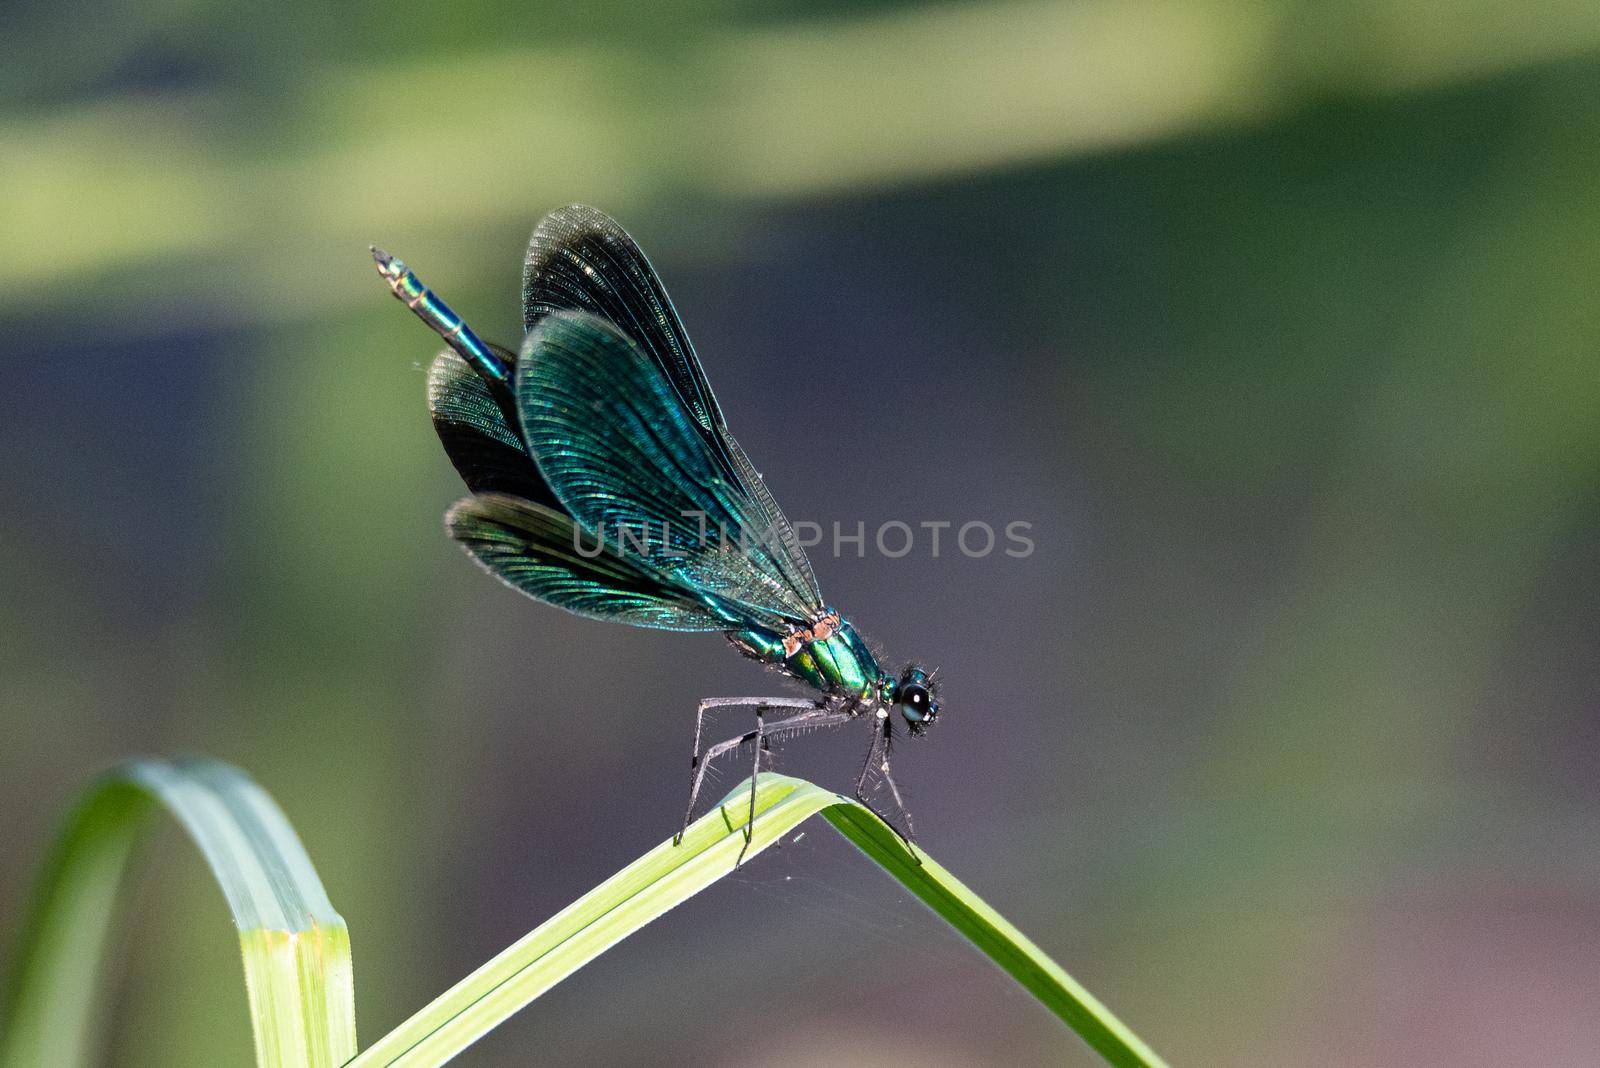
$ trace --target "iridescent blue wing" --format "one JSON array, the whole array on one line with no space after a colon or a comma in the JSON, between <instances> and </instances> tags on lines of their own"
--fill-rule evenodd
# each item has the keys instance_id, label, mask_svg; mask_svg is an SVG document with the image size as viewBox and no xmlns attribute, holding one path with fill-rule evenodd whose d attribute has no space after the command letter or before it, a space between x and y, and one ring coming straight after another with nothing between
<instances>
[{"instance_id":1,"label":"iridescent blue wing","mask_svg":"<svg viewBox=\"0 0 1600 1068\"><path fill-rule=\"evenodd\" d=\"M717 614L704 598L670 584L658 573L607 548L592 556L597 547L592 539L580 535L569 515L517 497L498 493L481 493L457 502L446 515L448 533L485 569L511 587L540 600L587 617L661 629L685 631L716 631L730 628L730 617Z\"/></svg>"},{"instance_id":2,"label":"iridescent blue wing","mask_svg":"<svg viewBox=\"0 0 1600 1068\"><path fill-rule=\"evenodd\" d=\"M523 294L526 327L531 332L544 318L558 311L585 311L609 321L647 353L671 387L694 432L702 438L715 469L726 482L729 493L744 496L743 512L752 527L768 532L770 566L798 599L819 610L823 600L813 572L795 533L748 458L731 435L691 343L660 280L637 243L611 217L589 206L573 205L548 214L531 239L525 266Z\"/></svg>"},{"instance_id":3,"label":"iridescent blue wing","mask_svg":"<svg viewBox=\"0 0 1600 1068\"><path fill-rule=\"evenodd\" d=\"M491 387L455 351L446 349L435 358L428 375L428 401L434 427L452 463L472 493L497 492L514 495L559 511L559 502L539 472L515 426L515 412L508 394L504 404L491 391ZM516 355L491 344L490 348L510 366L515 366Z\"/></svg>"},{"instance_id":4,"label":"iridescent blue wing","mask_svg":"<svg viewBox=\"0 0 1600 1068\"><path fill-rule=\"evenodd\" d=\"M644 349L612 323L585 311L555 311L543 317L526 339L515 385L523 438L563 508L586 530L595 532L683 588L700 591L734 607L749 620L782 629L814 620L821 605L790 581L781 568L782 546L775 546L763 507L726 473L666 374Z\"/></svg>"}]
</instances>

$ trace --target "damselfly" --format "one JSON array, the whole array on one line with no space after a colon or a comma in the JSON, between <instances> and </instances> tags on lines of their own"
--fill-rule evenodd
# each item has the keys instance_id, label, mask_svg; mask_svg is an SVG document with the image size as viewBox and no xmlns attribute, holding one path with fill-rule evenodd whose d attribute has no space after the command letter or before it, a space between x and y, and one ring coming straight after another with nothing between
<instances>
[{"instance_id":1,"label":"damselfly","mask_svg":"<svg viewBox=\"0 0 1600 1068\"><path fill-rule=\"evenodd\" d=\"M869 776L881 774L912 838L912 821L889 768L896 709L910 735L920 735L939 715L934 676L913 663L897 677L886 672L850 623L825 602L799 539L728 427L673 305L641 249L616 222L593 208L575 205L551 213L538 225L527 252L523 284L525 334L518 353L483 341L399 260L373 248L380 273L397 296L450 345L433 362L427 383L434 426L452 463L472 493L447 512L447 531L488 571L524 594L584 616L667 630L721 632L742 653L814 688L817 697L728 697L703 700L697 712L686 828L711 762L747 743L753 748L751 807L771 739L860 720L871 724L871 742L854 792L870 808ZM701 750L706 713L728 707L753 711L756 728Z\"/></svg>"}]
</instances>

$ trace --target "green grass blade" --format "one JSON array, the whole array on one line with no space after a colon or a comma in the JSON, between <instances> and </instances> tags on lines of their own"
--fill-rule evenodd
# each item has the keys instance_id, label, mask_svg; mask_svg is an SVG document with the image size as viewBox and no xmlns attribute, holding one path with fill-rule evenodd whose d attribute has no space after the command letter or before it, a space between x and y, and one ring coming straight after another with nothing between
<instances>
[{"instance_id":1,"label":"green grass blade","mask_svg":"<svg viewBox=\"0 0 1600 1068\"><path fill-rule=\"evenodd\" d=\"M355 1050L353 991L348 932L330 902L296 835L271 798L237 768L204 759L171 763L142 759L119 766L92 786L73 811L48 860L0 1012L0 1068L76 1068L92 1061L96 981L126 859L148 815L160 804L176 818L200 849L222 889L240 936L259 1065L263 1068L322 1068L343 1063Z\"/></svg>"},{"instance_id":2,"label":"green grass blade","mask_svg":"<svg viewBox=\"0 0 1600 1068\"><path fill-rule=\"evenodd\" d=\"M883 821L859 804L850 802L824 808L822 815L843 836L884 869L1073 1029L1110 1064L1121 1066L1159 1066L1165 1063L1087 990L996 911L919 848L914 859L901 839Z\"/></svg>"},{"instance_id":3,"label":"green grass blade","mask_svg":"<svg viewBox=\"0 0 1600 1068\"><path fill-rule=\"evenodd\" d=\"M489 961L354 1059L348 1068L431 1068L443 1064L547 990L622 939L733 870L744 841L743 830L749 810L749 790L745 785L690 827L680 847L664 842ZM757 817L747 856L755 856L807 818L820 813L847 838L953 926L1077 1032L1112 1065L1162 1067L1162 1061L1080 985L977 896L923 854L920 867L894 832L858 803L804 781L766 773L755 798Z\"/></svg>"}]
</instances>

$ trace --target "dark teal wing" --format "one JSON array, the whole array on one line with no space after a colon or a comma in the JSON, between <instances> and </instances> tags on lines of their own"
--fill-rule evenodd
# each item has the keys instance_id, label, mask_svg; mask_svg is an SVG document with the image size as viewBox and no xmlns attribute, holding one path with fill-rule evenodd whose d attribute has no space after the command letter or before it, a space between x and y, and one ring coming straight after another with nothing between
<instances>
[{"instance_id":1,"label":"dark teal wing","mask_svg":"<svg viewBox=\"0 0 1600 1068\"><path fill-rule=\"evenodd\" d=\"M629 234L605 213L585 205L570 205L547 214L535 230L526 257L523 286L525 328L530 331L545 315L562 310L586 311L607 320L637 342L663 370L700 430L708 435L723 421L717 402L672 303L648 259Z\"/></svg>"},{"instance_id":2,"label":"dark teal wing","mask_svg":"<svg viewBox=\"0 0 1600 1068\"><path fill-rule=\"evenodd\" d=\"M498 493L483 493L461 500L446 515L447 531L480 565L508 585L535 598L583 616L667 630L712 631L729 629L731 619L717 614L704 598L670 584L658 573L606 548L594 555L596 543L585 535L581 541L571 516L517 497Z\"/></svg>"},{"instance_id":3,"label":"dark teal wing","mask_svg":"<svg viewBox=\"0 0 1600 1068\"><path fill-rule=\"evenodd\" d=\"M446 349L435 359L428 377L429 406L436 430L452 463L475 496L459 501L447 515L447 530L483 567L520 592L584 616L656 628L689 631L725 630L731 617L717 615L702 597L671 585L667 578L598 544L566 515L489 386L456 352ZM509 366L515 366L516 355L496 349Z\"/></svg>"},{"instance_id":4,"label":"dark teal wing","mask_svg":"<svg viewBox=\"0 0 1600 1068\"><path fill-rule=\"evenodd\" d=\"M453 350L443 350L435 359L428 374L428 401L433 424L449 458L467 486L474 493L495 492L511 494L559 511L561 506L528 453L515 424L516 415L491 392L491 387ZM517 356L496 346L489 346L510 366L514 366Z\"/></svg>"},{"instance_id":5,"label":"dark teal wing","mask_svg":"<svg viewBox=\"0 0 1600 1068\"><path fill-rule=\"evenodd\" d=\"M752 527L770 532L769 562L781 580L792 588L797 598L820 610L823 600L811 566L791 526L741 447L733 438L682 323L649 260L629 234L605 213L585 205L572 205L548 214L535 231L526 258L523 287L525 324L530 332L546 317L558 311L584 311L610 322L649 356L672 389L693 430L703 439L714 468L728 485L728 491L745 497L743 510Z\"/></svg>"},{"instance_id":6,"label":"dark teal wing","mask_svg":"<svg viewBox=\"0 0 1600 1068\"><path fill-rule=\"evenodd\" d=\"M701 591L735 607L749 620L769 626L806 625L821 606L786 578L763 508L725 473L662 369L641 347L612 323L585 312L560 311L545 315L526 338L516 388L524 440L562 506L585 530L597 533L684 588Z\"/></svg>"}]
</instances>

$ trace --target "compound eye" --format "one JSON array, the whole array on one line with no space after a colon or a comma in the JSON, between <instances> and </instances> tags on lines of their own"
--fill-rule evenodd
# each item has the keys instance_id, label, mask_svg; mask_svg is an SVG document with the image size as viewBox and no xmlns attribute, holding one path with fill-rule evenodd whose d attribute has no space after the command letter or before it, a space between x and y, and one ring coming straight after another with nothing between
<instances>
[{"instance_id":1,"label":"compound eye","mask_svg":"<svg viewBox=\"0 0 1600 1068\"><path fill-rule=\"evenodd\" d=\"M926 687L920 684L914 683L900 687L897 699L900 704L903 717L911 727L920 727L932 719L932 706L931 697Z\"/></svg>"}]
</instances>

